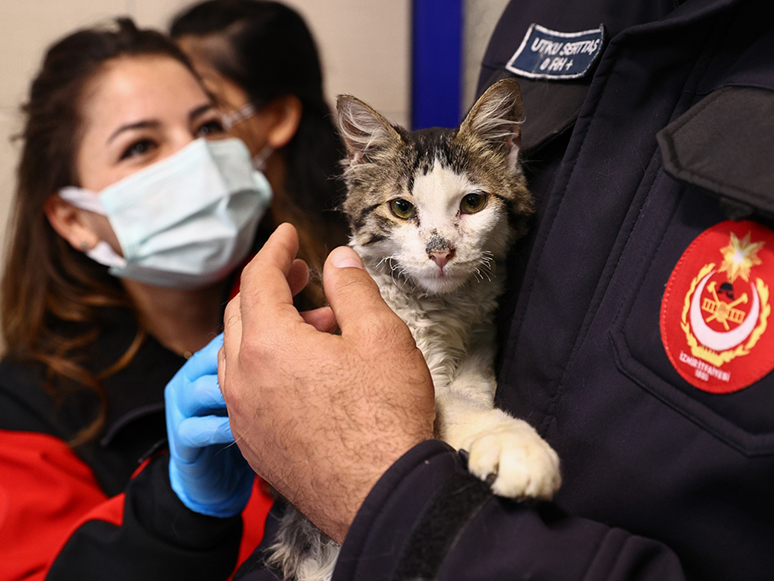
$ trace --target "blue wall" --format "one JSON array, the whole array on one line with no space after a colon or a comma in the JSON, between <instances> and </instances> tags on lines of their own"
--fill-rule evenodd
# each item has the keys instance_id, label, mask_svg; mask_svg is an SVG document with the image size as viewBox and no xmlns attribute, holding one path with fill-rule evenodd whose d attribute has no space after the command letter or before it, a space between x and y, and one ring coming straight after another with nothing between
<instances>
[{"instance_id":1,"label":"blue wall","mask_svg":"<svg viewBox=\"0 0 774 581\"><path fill-rule=\"evenodd\" d=\"M419 129L436 126L443 127L455 127L460 123L462 83L463 0L413 0L412 51L412 129Z\"/></svg>"}]
</instances>

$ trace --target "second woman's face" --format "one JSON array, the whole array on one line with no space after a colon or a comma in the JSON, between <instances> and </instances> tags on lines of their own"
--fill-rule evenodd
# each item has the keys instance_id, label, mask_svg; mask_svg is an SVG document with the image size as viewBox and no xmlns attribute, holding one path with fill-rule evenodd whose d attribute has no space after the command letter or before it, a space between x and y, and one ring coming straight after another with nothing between
<instances>
[{"instance_id":1,"label":"second woman's face","mask_svg":"<svg viewBox=\"0 0 774 581\"><path fill-rule=\"evenodd\" d=\"M140 56L119 58L107 64L105 68L89 86L81 110L83 125L82 136L76 159L76 165L81 187L96 192L149 165L175 153L199 137L207 137L223 133L219 117L209 98L190 71L178 61L166 56Z\"/></svg>"},{"instance_id":2,"label":"second woman's face","mask_svg":"<svg viewBox=\"0 0 774 581\"><path fill-rule=\"evenodd\" d=\"M221 74L208 58L207 41L195 36L185 36L177 40L178 45L188 57L207 89L212 95L222 114L232 115L250 102L248 93L239 85ZM262 110L258 110L252 115L233 126L228 132L230 136L239 138L246 144L252 155L258 155L268 143L272 121L271 116Z\"/></svg>"}]
</instances>

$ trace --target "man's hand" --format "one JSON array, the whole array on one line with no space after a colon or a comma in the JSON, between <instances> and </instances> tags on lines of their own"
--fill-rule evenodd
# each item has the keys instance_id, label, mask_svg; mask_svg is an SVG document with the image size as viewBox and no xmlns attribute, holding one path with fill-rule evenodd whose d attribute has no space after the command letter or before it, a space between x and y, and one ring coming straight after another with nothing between
<instances>
[{"instance_id":1,"label":"man's hand","mask_svg":"<svg viewBox=\"0 0 774 581\"><path fill-rule=\"evenodd\" d=\"M293 307L292 296L304 286L308 277L306 265L295 257L298 245L295 229L287 224L280 226L241 275L241 293L230 302L225 312L225 340L219 367L220 382L229 412L232 432L242 452L254 470L335 540L342 542L355 515L372 486L391 464L417 443L433 437L434 401L432 381L424 360L405 324L387 306L356 253L347 247L335 249L325 263L323 281L330 307L302 314ZM338 325L341 335L332 334Z\"/></svg>"}]
</instances>

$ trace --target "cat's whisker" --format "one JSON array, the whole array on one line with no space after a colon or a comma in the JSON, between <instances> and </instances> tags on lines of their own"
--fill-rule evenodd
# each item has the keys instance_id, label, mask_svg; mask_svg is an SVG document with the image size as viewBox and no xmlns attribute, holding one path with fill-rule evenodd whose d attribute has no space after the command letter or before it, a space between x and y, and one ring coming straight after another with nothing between
<instances>
[{"instance_id":1,"label":"cat's whisker","mask_svg":"<svg viewBox=\"0 0 774 581\"><path fill-rule=\"evenodd\" d=\"M396 280L396 270L398 271L397 275L400 276L404 273L400 269L400 265L395 260L395 255L390 255L384 257L378 262L377 267L381 266L382 264L386 264L390 271L391 277Z\"/></svg>"},{"instance_id":2,"label":"cat's whisker","mask_svg":"<svg viewBox=\"0 0 774 581\"><path fill-rule=\"evenodd\" d=\"M493 274L493 260L489 257L480 257L478 267L476 268L476 272L483 277L486 277L491 282L491 274Z\"/></svg>"},{"instance_id":3,"label":"cat's whisker","mask_svg":"<svg viewBox=\"0 0 774 581\"><path fill-rule=\"evenodd\" d=\"M484 251L480 259L481 262L486 268L491 270L492 264L494 260L494 254L490 251Z\"/></svg>"},{"instance_id":4,"label":"cat's whisker","mask_svg":"<svg viewBox=\"0 0 774 581\"><path fill-rule=\"evenodd\" d=\"M396 261L394 255L384 257L379 264L386 262L390 271L390 275L393 280L403 279L407 279L406 274L406 270L400 263Z\"/></svg>"}]
</instances>

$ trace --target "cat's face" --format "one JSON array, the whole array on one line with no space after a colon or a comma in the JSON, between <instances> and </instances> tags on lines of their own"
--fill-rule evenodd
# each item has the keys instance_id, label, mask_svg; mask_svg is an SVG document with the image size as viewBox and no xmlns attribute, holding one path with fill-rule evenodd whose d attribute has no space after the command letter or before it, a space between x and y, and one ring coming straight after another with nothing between
<instances>
[{"instance_id":1,"label":"cat's face","mask_svg":"<svg viewBox=\"0 0 774 581\"><path fill-rule=\"evenodd\" d=\"M350 221L354 246L369 266L408 280L429 293L448 293L474 279L485 280L493 275L494 261L504 259L510 245L533 208L518 162L518 125L521 115L521 99L515 81L506 81L493 86L479 101L458 130L434 129L411 133L391 125L368 106L352 97L340 97L338 102L340 127L349 151L346 179L349 187L344 207Z\"/></svg>"},{"instance_id":2,"label":"cat's face","mask_svg":"<svg viewBox=\"0 0 774 581\"><path fill-rule=\"evenodd\" d=\"M429 292L440 293L452 291L475 277L483 279L492 275L493 261L504 257L511 240L511 228L508 221L507 201L499 197L493 187L469 172L458 170L436 157L427 159L412 170L410 179L387 180L381 188L365 198L372 200L368 214L359 219L360 227L353 229L353 239L359 252L370 264L379 263L399 276L408 279Z\"/></svg>"}]
</instances>

